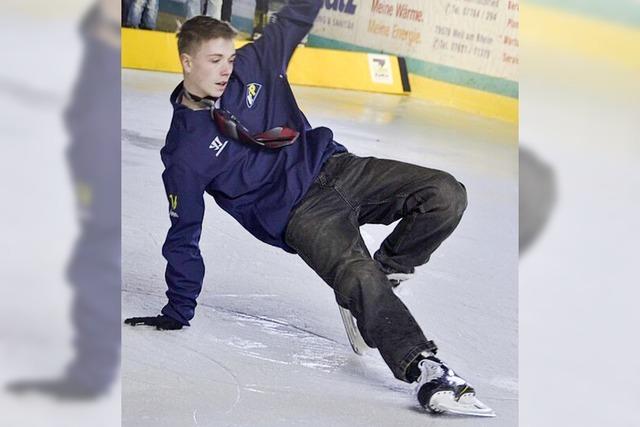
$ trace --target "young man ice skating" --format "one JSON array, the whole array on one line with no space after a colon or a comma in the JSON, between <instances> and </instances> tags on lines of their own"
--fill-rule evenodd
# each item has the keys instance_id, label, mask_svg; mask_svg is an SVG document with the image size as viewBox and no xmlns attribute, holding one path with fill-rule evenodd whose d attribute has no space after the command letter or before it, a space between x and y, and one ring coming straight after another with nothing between
<instances>
[{"instance_id":1,"label":"young man ice skating","mask_svg":"<svg viewBox=\"0 0 640 427\"><path fill-rule=\"evenodd\" d=\"M165 168L163 179L169 202L170 228L162 251L167 261L168 302L159 316L126 319L128 325L144 324L163 329L179 329L190 324L203 281L204 265L199 249L205 191L214 197L217 204L259 240L300 256L334 291L338 305L350 312L366 345L377 348L397 379L418 384L418 400L428 410L490 416L494 413L476 399L474 390L436 357L437 346L426 338L405 305L394 295L392 278L413 273L457 226L467 205L465 187L445 172L390 160L357 157L333 139L333 132L325 127L312 127L297 106L286 76L286 67L296 46L310 29L322 4L322 0L296 0L283 8L258 41L235 51L233 41L235 33L228 25L202 15L184 23L177 38L185 80L172 92L173 118L161 155ZM359 234L359 227L366 223L388 224L402 219L372 258Z\"/></svg>"}]
</instances>

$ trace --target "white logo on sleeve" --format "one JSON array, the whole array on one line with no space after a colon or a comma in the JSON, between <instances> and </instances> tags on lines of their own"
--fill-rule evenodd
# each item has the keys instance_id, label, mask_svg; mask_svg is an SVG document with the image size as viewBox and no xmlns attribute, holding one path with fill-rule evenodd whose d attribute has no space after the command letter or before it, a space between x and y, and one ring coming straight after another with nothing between
<instances>
[{"instance_id":1,"label":"white logo on sleeve","mask_svg":"<svg viewBox=\"0 0 640 427\"><path fill-rule=\"evenodd\" d=\"M216 136L209 146L209 148L214 150L216 153L216 157L218 157L222 151L223 151L226 146L228 142L228 140L226 140L223 144L220 140L218 136Z\"/></svg>"}]
</instances>

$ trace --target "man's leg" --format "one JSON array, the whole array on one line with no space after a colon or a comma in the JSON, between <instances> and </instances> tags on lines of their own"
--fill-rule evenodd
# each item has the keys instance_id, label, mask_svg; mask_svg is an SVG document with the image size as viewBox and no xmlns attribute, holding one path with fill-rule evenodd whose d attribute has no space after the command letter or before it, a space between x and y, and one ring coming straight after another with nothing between
<instances>
[{"instance_id":1,"label":"man's leg","mask_svg":"<svg viewBox=\"0 0 640 427\"><path fill-rule=\"evenodd\" d=\"M252 39L255 40L261 36L264 28L267 24L269 4L269 0L256 0L255 4L254 19L253 26Z\"/></svg>"},{"instance_id":2,"label":"man's leg","mask_svg":"<svg viewBox=\"0 0 640 427\"><path fill-rule=\"evenodd\" d=\"M205 9L206 9L204 14L211 17L215 19L221 20L221 14L223 6L223 0L207 0L205 3Z\"/></svg>"},{"instance_id":3,"label":"man's leg","mask_svg":"<svg viewBox=\"0 0 640 427\"><path fill-rule=\"evenodd\" d=\"M186 0L186 15L185 17L187 20L200 15L202 14L202 1L204 0Z\"/></svg>"},{"instance_id":4,"label":"man's leg","mask_svg":"<svg viewBox=\"0 0 640 427\"><path fill-rule=\"evenodd\" d=\"M414 267L427 263L431 255L458 225L467 206L466 188L448 173L438 170L386 159L364 158L350 155L344 157L336 183L345 198L358 212L358 224L374 223L387 225L401 219L393 231L383 242L373 258L387 270L400 273L414 273Z\"/></svg>"},{"instance_id":5,"label":"man's leg","mask_svg":"<svg viewBox=\"0 0 640 427\"><path fill-rule=\"evenodd\" d=\"M286 241L303 259L313 269L333 288L339 305L348 309L357 320L359 329L368 345L378 349L396 378L405 381L410 381L406 376L407 367L423 351L435 351L437 346L425 338L420 328L406 307L394 293L389 282L370 255L359 232L358 213L342 196L339 189L328 182L329 177L323 172L293 214L287 229ZM342 157L334 157L328 161L329 167Z\"/></svg>"},{"instance_id":6,"label":"man's leg","mask_svg":"<svg viewBox=\"0 0 640 427\"><path fill-rule=\"evenodd\" d=\"M494 411L477 399L473 387L435 356L436 346L425 339L420 329L407 309L391 290L391 284L370 256L359 232L359 225L368 222L388 224L402 219L376 254L384 268L391 264L408 271L428 260L430 255L457 226L467 203L465 187L445 172L394 161L358 157L351 154L344 154L331 158L323 168L318 178L293 215L287 230L287 241L324 280L334 288L338 303L352 312L367 343L379 349L382 356L398 379L408 382L418 381L417 398L423 407L433 412L494 417Z\"/></svg>"},{"instance_id":7,"label":"man's leg","mask_svg":"<svg viewBox=\"0 0 640 427\"><path fill-rule=\"evenodd\" d=\"M127 27L134 28L139 28L141 24L142 20L142 16L144 12L144 9L146 1L144 0L132 0L129 6L127 21Z\"/></svg>"},{"instance_id":8,"label":"man's leg","mask_svg":"<svg viewBox=\"0 0 640 427\"><path fill-rule=\"evenodd\" d=\"M231 22L232 12L232 0L222 0L221 15L221 20L228 22Z\"/></svg>"},{"instance_id":9,"label":"man's leg","mask_svg":"<svg viewBox=\"0 0 640 427\"><path fill-rule=\"evenodd\" d=\"M121 22L124 27L128 27L129 25L128 16L131 0L121 0Z\"/></svg>"},{"instance_id":10,"label":"man's leg","mask_svg":"<svg viewBox=\"0 0 640 427\"><path fill-rule=\"evenodd\" d=\"M155 30L156 26L158 13L159 9L159 5L158 0L147 0L142 18L141 27L142 28L151 30Z\"/></svg>"}]
</instances>

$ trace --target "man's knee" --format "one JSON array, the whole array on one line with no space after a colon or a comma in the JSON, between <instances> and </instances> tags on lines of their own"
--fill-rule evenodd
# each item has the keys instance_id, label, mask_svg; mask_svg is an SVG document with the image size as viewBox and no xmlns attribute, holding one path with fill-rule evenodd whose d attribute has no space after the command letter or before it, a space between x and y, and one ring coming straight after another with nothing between
<instances>
[{"instance_id":1,"label":"man's knee","mask_svg":"<svg viewBox=\"0 0 640 427\"><path fill-rule=\"evenodd\" d=\"M465 186L454 178L451 174L444 172L439 172L436 176L431 178L428 182L418 194L424 203L420 210L427 211L432 208L448 212L451 216L461 217L467 206L467 194Z\"/></svg>"},{"instance_id":2,"label":"man's knee","mask_svg":"<svg viewBox=\"0 0 640 427\"><path fill-rule=\"evenodd\" d=\"M357 260L350 260L342 263L336 272L334 287L338 297L340 305L353 309L354 303L358 306L357 302L360 302L363 298L372 299L380 298L392 290L385 275L381 272L372 259L359 259Z\"/></svg>"},{"instance_id":3,"label":"man's knee","mask_svg":"<svg viewBox=\"0 0 640 427\"><path fill-rule=\"evenodd\" d=\"M452 175L451 178L454 182L452 182L452 186L451 190L453 195L452 196L453 201L452 205L455 211L458 215L462 216L467 207L468 203L466 187L462 183L457 181Z\"/></svg>"}]
</instances>

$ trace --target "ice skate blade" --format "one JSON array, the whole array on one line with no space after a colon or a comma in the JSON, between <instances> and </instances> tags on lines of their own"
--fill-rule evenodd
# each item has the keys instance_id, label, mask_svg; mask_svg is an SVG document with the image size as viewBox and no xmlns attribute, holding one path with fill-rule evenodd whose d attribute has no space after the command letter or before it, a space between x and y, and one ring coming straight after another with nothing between
<instances>
[{"instance_id":1,"label":"ice skate blade","mask_svg":"<svg viewBox=\"0 0 640 427\"><path fill-rule=\"evenodd\" d=\"M356 322L349 310L343 308L339 306L339 310L342 318L347 336L351 346L353 350L357 355L362 356L369 348L362 337L357 327Z\"/></svg>"},{"instance_id":2,"label":"ice skate blade","mask_svg":"<svg viewBox=\"0 0 640 427\"><path fill-rule=\"evenodd\" d=\"M494 411L479 400L471 393L464 394L460 399L456 400L453 393L449 391L442 391L434 394L429 401L429 407L433 412L437 413L486 417L495 417L496 415Z\"/></svg>"}]
</instances>

